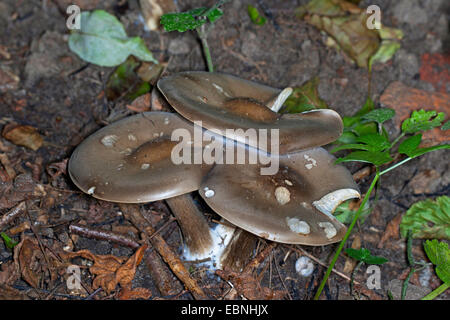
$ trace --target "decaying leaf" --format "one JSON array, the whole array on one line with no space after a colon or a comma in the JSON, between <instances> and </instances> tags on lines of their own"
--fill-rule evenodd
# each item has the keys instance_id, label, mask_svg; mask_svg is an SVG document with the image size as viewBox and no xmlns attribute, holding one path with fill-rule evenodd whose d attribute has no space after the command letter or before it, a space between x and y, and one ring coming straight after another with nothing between
<instances>
[{"instance_id":1,"label":"decaying leaf","mask_svg":"<svg viewBox=\"0 0 450 320\"><path fill-rule=\"evenodd\" d=\"M432 199L428 199L415 203L408 209L401 222L400 226L400 230L403 237L406 237L408 230L411 230L413 238L432 239L443 239L450 240L450 197L446 196L442 196L433 201Z\"/></svg>"},{"instance_id":2,"label":"decaying leaf","mask_svg":"<svg viewBox=\"0 0 450 320\"><path fill-rule=\"evenodd\" d=\"M350 2L342 0L311 0L308 4L297 9L297 15L310 24L325 32L333 39L332 43L339 48L359 66L370 69L374 62L385 62L391 59L400 46L396 41L403 37L401 30L390 28L380 25L380 29L366 27L369 16L366 11Z\"/></svg>"},{"instance_id":3,"label":"decaying leaf","mask_svg":"<svg viewBox=\"0 0 450 320\"><path fill-rule=\"evenodd\" d=\"M44 186L35 182L32 178L30 173L18 175L13 181L9 181L0 184L0 209L6 209L12 207L21 201L35 198L44 197L46 193Z\"/></svg>"},{"instance_id":4,"label":"decaying leaf","mask_svg":"<svg viewBox=\"0 0 450 320\"><path fill-rule=\"evenodd\" d=\"M386 229L384 233L381 238L380 242L378 243L377 248L382 248L385 242L390 239L398 239L399 237L399 226L402 219L402 214L398 214L387 224Z\"/></svg>"},{"instance_id":5,"label":"decaying leaf","mask_svg":"<svg viewBox=\"0 0 450 320\"><path fill-rule=\"evenodd\" d=\"M26 147L34 151L38 150L42 145L44 141L42 136L39 133L35 127L27 125L10 124L5 126L2 133L3 137L15 144Z\"/></svg>"},{"instance_id":6,"label":"decaying leaf","mask_svg":"<svg viewBox=\"0 0 450 320\"><path fill-rule=\"evenodd\" d=\"M216 274L226 281L230 281L239 294L250 300L280 300L285 296L285 292L280 290L274 290L267 287L262 287L258 280L249 272L243 272L241 273L228 270L217 270Z\"/></svg>"},{"instance_id":7,"label":"decaying leaf","mask_svg":"<svg viewBox=\"0 0 450 320\"><path fill-rule=\"evenodd\" d=\"M328 108L326 102L322 100L319 96L318 91L319 78L315 77L304 84L300 87L293 88L293 92L286 101L283 108L282 107L281 113L298 113L308 111L315 109L324 109Z\"/></svg>"},{"instance_id":8,"label":"decaying leaf","mask_svg":"<svg viewBox=\"0 0 450 320\"><path fill-rule=\"evenodd\" d=\"M75 252L69 252L65 254L71 258L78 257L82 257L89 260L91 260L95 263L90 268L90 272L96 276L93 282L93 287L96 288L102 287L107 293L113 292L119 283L122 287L128 287L134 277L136 269L143 257L146 247L147 246L142 246L136 251L134 255L127 260L125 257L118 257L111 255L96 255L88 250L82 250Z\"/></svg>"},{"instance_id":9,"label":"decaying leaf","mask_svg":"<svg viewBox=\"0 0 450 320\"><path fill-rule=\"evenodd\" d=\"M125 286L120 290L119 297L120 300L131 300L142 299L146 300L150 298L152 294L151 295L151 291L145 288L136 288L132 289L127 286Z\"/></svg>"}]
</instances>

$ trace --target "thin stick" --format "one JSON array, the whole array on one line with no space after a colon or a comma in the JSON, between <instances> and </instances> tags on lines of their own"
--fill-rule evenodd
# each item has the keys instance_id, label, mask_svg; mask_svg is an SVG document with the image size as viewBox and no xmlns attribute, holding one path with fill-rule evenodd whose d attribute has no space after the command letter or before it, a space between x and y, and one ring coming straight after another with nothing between
<instances>
[{"instance_id":1,"label":"thin stick","mask_svg":"<svg viewBox=\"0 0 450 320\"><path fill-rule=\"evenodd\" d=\"M154 229L146 219L142 216L138 205L128 204L118 204L125 217L137 228L148 236L155 234L151 239L147 239L158 252L176 276L183 282L194 298L204 300L209 299L202 289L198 285L196 280L192 278L180 259L172 250L162 237L160 234L156 234Z\"/></svg>"},{"instance_id":2,"label":"thin stick","mask_svg":"<svg viewBox=\"0 0 450 320\"><path fill-rule=\"evenodd\" d=\"M132 239L124 235L104 230L100 230L81 225L77 224L72 224L68 227L70 232L88 238L100 240L105 240L113 242L134 249L138 249L141 245Z\"/></svg>"}]
</instances>

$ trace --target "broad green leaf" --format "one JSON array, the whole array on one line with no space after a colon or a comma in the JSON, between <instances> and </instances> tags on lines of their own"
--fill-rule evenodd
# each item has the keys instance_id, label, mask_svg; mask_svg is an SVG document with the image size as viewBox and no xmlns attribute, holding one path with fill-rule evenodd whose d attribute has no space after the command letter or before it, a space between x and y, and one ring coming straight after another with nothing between
<instances>
[{"instance_id":1,"label":"broad green leaf","mask_svg":"<svg viewBox=\"0 0 450 320\"><path fill-rule=\"evenodd\" d=\"M427 240L424 244L424 249L427 255L430 260L436 267L436 273L441 280L446 284L450 285L450 251L447 243L443 242L439 242L435 239L433 240Z\"/></svg>"},{"instance_id":2,"label":"broad green leaf","mask_svg":"<svg viewBox=\"0 0 450 320\"><path fill-rule=\"evenodd\" d=\"M264 25L266 22L266 18L260 15L260 14L257 8L249 4L247 7L247 11L250 18L253 23L259 25Z\"/></svg>"},{"instance_id":3,"label":"broad green leaf","mask_svg":"<svg viewBox=\"0 0 450 320\"><path fill-rule=\"evenodd\" d=\"M441 130L449 130L450 128L450 121L447 121L441 128Z\"/></svg>"},{"instance_id":4,"label":"broad green leaf","mask_svg":"<svg viewBox=\"0 0 450 320\"><path fill-rule=\"evenodd\" d=\"M165 30L169 32L172 31L184 32L190 30L194 30L207 22L206 17L212 24L217 20L223 15L223 11L219 8L209 9L205 7L199 7L201 8L196 8L189 11L178 13L168 13L161 16L160 22L163 26Z\"/></svg>"},{"instance_id":5,"label":"broad green leaf","mask_svg":"<svg viewBox=\"0 0 450 320\"><path fill-rule=\"evenodd\" d=\"M389 154L388 152L381 152L361 151L355 151L344 157L336 159L336 164L344 162L355 161L371 163L377 166L387 163L393 160Z\"/></svg>"},{"instance_id":6,"label":"broad green leaf","mask_svg":"<svg viewBox=\"0 0 450 320\"><path fill-rule=\"evenodd\" d=\"M369 151L373 151L374 152L378 151L382 151L391 147L390 143L384 135L382 135L375 133L371 133L363 135L362 135L356 138L356 141L366 143L369 147Z\"/></svg>"},{"instance_id":7,"label":"broad green leaf","mask_svg":"<svg viewBox=\"0 0 450 320\"><path fill-rule=\"evenodd\" d=\"M69 38L69 48L74 52L82 59L88 62L102 66L110 67L119 65L126 60L129 55L133 55L142 60L158 63L153 57L142 39L138 37L128 37L123 26L117 18L103 10L97 10L90 12L81 12L81 30L73 30Z\"/></svg>"},{"instance_id":8,"label":"broad green leaf","mask_svg":"<svg viewBox=\"0 0 450 320\"><path fill-rule=\"evenodd\" d=\"M405 154L409 156L409 157L413 157L414 152L418 147L420 144L422 138L422 134L418 134L413 136L409 137L402 142L399 146L398 152L402 154Z\"/></svg>"},{"instance_id":9,"label":"broad green leaf","mask_svg":"<svg viewBox=\"0 0 450 320\"><path fill-rule=\"evenodd\" d=\"M303 86L294 88L292 94L288 98L285 103L281 113L299 113L316 109L327 109L328 107L325 101L324 101L319 97L318 90L319 79L320 78L316 77L306 82Z\"/></svg>"},{"instance_id":10,"label":"broad green leaf","mask_svg":"<svg viewBox=\"0 0 450 320\"><path fill-rule=\"evenodd\" d=\"M194 14L199 12L193 10L188 12L174 13L170 13L162 15L160 21L161 25L163 25L165 31L173 31L184 32L190 30L194 30L207 22L205 19L197 19ZM205 8L198 8L203 12L205 11Z\"/></svg>"},{"instance_id":11,"label":"broad green leaf","mask_svg":"<svg viewBox=\"0 0 450 320\"><path fill-rule=\"evenodd\" d=\"M355 150L353 149L360 150L364 150L368 151L370 150L370 146L363 144L350 143L348 144L344 144L332 149L330 152L333 153L335 153L342 150Z\"/></svg>"},{"instance_id":12,"label":"broad green leaf","mask_svg":"<svg viewBox=\"0 0 450 320\"><path fill-rule=\"evenodd\" d=\"M411 234L413 238L418 238L433 239L433 238L450 240L450 198L447 196L441 196L434 201L431 199L427 199L416 203L411 206L403 217L400 226L400 230L403 237L406 237L408 230L411 230Z\"/></svg>"},{"instance_id":13,"label":"broad green leaf","mask_svg":"<svg viewBox=\"0 0 450 320\"><path fill-rule=\"evenodd\" d=\"M432 129L441 125L445 117L445 113L442 112L438 113L435 110L429 111L422 110L417 111L413 111L411 117L403 121L401 128L402 128L402 132L407 133L414 133L422 131L426 131Z\"/></svg>"},{"instance_id":14,"label":"broad green leaf","mask_svg":"<svg viewBox=\"0 0 450 320\"><path fill-rule=\"evenodd\" d=\"M388 120L389 120L395 116L395 112L393 109L387 108L379 108L371 111L362 116L362 119L370 121L374 121L378 123L383 123Z\"/></svg>"},{"instance_id":15,"label":"broad green leaf","mask_svg":"<svg viewBox=\"0 0 450 320\"><path fill-rule=\"evenodd\" d=\"M364 262L368 264L382 264L387 262L388 260L383 257L377 256L372 256L369 250L364 248L359 249L347 248L345 251L347 255L356 260Z\"/></svg>"},{"instance_id":16,"label":"broad green leaf","mask_svg":"<svg viewBox=\"0 0 450 320\"><path fill-rule=\"evenodd\" d=\"M429 152L437 150L446 149L450 149L450 145L448 144L439 145L428 147L422 148L418 148L420 144L422 136L422 134L417 134L406 139L400 144L398 152L404 154L405 154L412 158L417 157Z\"/></svg>"},{"instance_id":17,"label":"broad green leaf","mask_svg":"<svg viewBox=\"0 0 450 320\"><path fill-rule=\"evenodd\" d=\"M223 16L224 13L223 12L220 8L216 8L212 10L211 10L206 13L206 17L208 18L211 23L213 23Z\"/></svg>"},{"instance_id":18,"label":"broad green leaf","mask_svg":"<svg viewBox=\"0 0 450 320\"><path fill-rule=\"evenodd\" d=\"M2 232L1 231L0 235L2 238L4 242L6 247L10 249L13 249L18 243L10 238L6 233Z\"/></svg>"}]
</instances>

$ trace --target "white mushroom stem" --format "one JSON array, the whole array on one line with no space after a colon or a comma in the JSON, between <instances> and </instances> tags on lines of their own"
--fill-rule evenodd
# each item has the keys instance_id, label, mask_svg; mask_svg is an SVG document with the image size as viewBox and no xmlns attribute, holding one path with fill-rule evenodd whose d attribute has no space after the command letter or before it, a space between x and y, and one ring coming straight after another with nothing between
<instances>
[{"instance_id":1,"label":"white mushroom stem","mask_svg":"<svg viewBox=\"0 0 450 320\"><path fill-rule=\"evenodd\" d=\"M318 210L326 214L330 217L334 219L333 213L337 207L343 202L349 199L356 198L360 198L360 194L357 190L348 188L346 189L340 189L327 194L319 200L312 203Z\"/></svg>"},{"instance_id":2,"label":"white mushroom stem","mask_svg":"<svg viewBox=\"0 0 450 320\"><path fill-rule=\"evenodd\" d=\"M280 92L279 95L272 99L267 102L266 101L266 106L274 112L278 112L284 103L291 94L292 94L293 90L291 87L287 87Z\"/></svg>"},{"instance_id":3,"label":"white mushroom stem","mask_svg":"<svg viewBox=\"0 0 450 320\"><path fill-rule=\"evenodd\" d=\"M182 231L185 243L191 257L192 256L199 260L204 259L211 250L214 244L209 226L205 218L194 203L190 193L167 199L166 200Z\"/></svg>"}]
</instances>

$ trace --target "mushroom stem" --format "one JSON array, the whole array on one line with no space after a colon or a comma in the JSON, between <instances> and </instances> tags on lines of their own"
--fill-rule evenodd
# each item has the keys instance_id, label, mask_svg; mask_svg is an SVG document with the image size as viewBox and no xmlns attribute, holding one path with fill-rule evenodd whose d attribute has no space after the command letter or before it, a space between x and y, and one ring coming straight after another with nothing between
<instances>
[{"instance_id":1,"label":"mushroom stem","mask_svg":"<svg viewBox=\"0 0 450 320\"><path fill-rule=\"evenodd\" d=\"M231 240L225 249L220 259L221 263L221 269L225 270L229 270L237 272L241 272L250 259L258 238L252 234L240 228L236 228Z\"/></svg>"},{"instance_id":2,"label":"mushroom stem","mask_svg":"<svg viewBox=\"0 0 450 320\"><path fill-rule=\"evenodd\" d=\"M274 112L278 112L284 103L291 94L292 94L293 90L291 87L286 87L288 88L283 89L276 97L266 102L266 106Z\"/></svg>"},{"instance_id":3,"label":"mushroom stem","mask_svg":"<svg viewBox=\"0 0 450 320\"><path fill-rule=\"evenodd\" d=\"M213 240L209 226L206 220L195 204L190 194L184 194L182 195L166 199L166 201L177 221L182 231L186 246L189 251L189 254L201 259L205 257L209 252L213 244Z\"/></svg>"}]
</instances>

